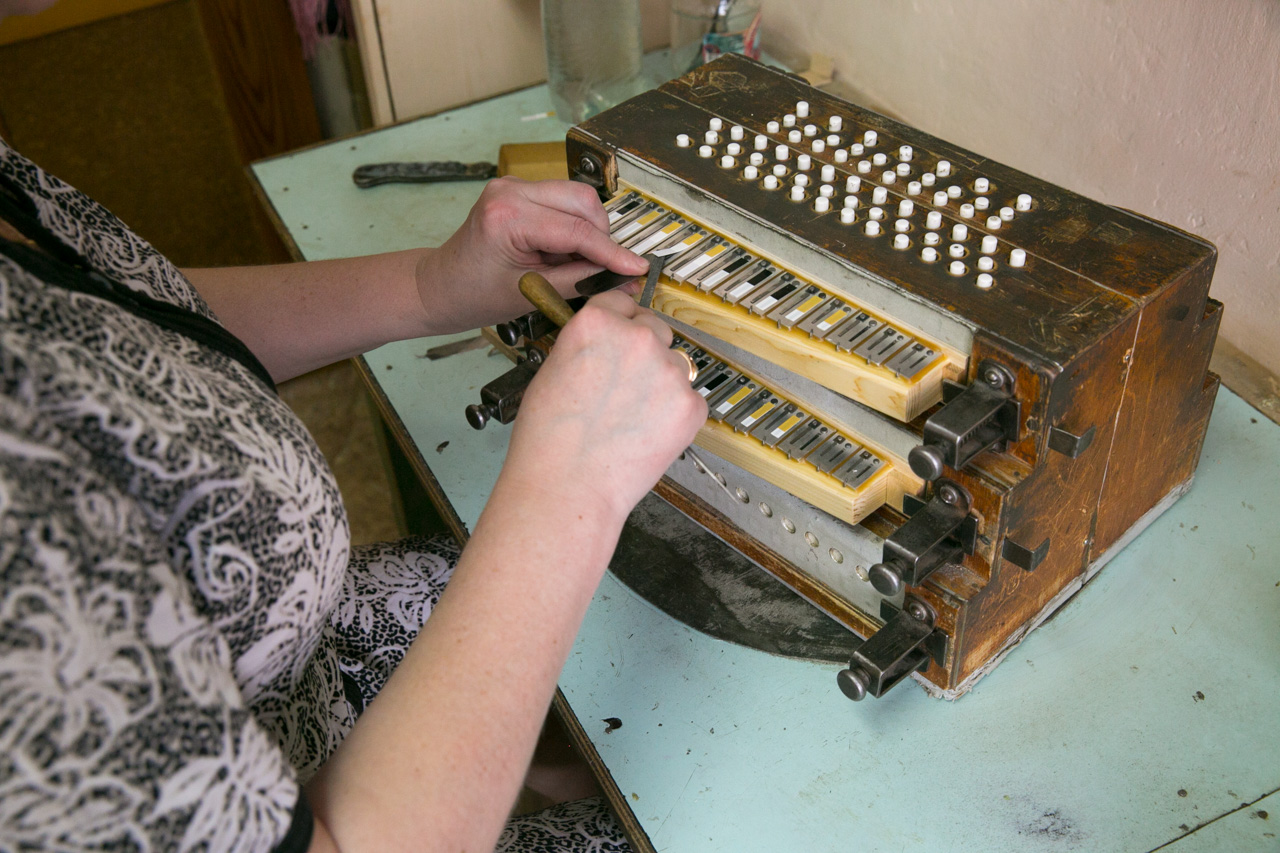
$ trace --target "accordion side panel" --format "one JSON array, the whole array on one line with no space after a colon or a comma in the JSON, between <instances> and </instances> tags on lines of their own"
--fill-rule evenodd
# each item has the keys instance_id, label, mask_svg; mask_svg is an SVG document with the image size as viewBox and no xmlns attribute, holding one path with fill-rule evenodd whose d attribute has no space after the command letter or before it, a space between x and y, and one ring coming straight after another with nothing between
<instances>
[{"instance_id":1,"label":"accordion side panel","mask_svg":"<svg viewBox=\"0 0 1280 853\"><path fill-rule=\"evenodd\" d=\"M964 638L956 674L960 682L981 668L1010 642L1023 634L1062 590L1081 580L1087 564L1116 425L1115 415L1125 392L1126 354L1132 347L1140 324L1135 315L1051 379L1045 413L1048 428L1058 427L1079 433L1094 429L1091 445L1076 458L1049 449L1042 453L1037 464L1009 491L994 548L991 582L966 605ZM1047 546L1047 553L1035 568L1027 571L1003 556L1010 546L1033 552Z\"/></svg>"},{"instance_id":2,"label":"accordion side panel","mask_svg":"<svg viewBox=\"0 0 1280 853\"><path fill-rule=\"evenodd\" d=\"M1118 414L1118 425L1094 541L1093 558L1097 559L1122 537L1147 510L1192 476L1198 463L1205 432L1220 381L1208 369L1222 313L1220 303L1206 297L1214 265L1212 259L1145 306L1140 330L1132 351L1126 393Z\"/></svg>"}]
</instances>

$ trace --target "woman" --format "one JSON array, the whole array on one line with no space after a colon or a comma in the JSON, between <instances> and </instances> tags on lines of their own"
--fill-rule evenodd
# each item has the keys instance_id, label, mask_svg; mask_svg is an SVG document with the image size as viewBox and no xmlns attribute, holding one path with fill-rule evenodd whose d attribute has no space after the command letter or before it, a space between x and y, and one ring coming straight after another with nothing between
<instances>
[{"instance_id":1,"label":"woman","mask_svg":"<svg viewBox=\"0 0 1280 853\"><path fill-rule=\"evenodd\" d=\"M491 850L503 831L566 654L629 511L690 440L706 416L665 325L620 292L596 297L568 325L526 394L500 478L465 550L445 540L417 540L349 552L346 523L333 479L306 431L276 396L271 383L398 339L470 329L528 310L514 284L525 269L540 269L561 290L599 267L639 275L646 263L610 242L604 212L590 189L566 182L493 181L458 232L442 247L357 259L258 268L179 271L109 213L0 142L0 703L0 849ZM513 824L504 831L505 849L625 849L605 815L580 810L576 822L540 835Z\"/></svg>"}]
</instances>

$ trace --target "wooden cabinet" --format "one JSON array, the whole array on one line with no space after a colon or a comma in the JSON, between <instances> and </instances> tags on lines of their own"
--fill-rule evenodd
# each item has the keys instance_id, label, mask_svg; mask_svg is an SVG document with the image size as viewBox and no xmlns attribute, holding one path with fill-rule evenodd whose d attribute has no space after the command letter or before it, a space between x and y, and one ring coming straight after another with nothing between
<instances>
[{"instance_id":1,"label":"wooden cabinet","mask_svg":"<svg viewBox=\"0 0 1280 853\"><path fill-rule=\"evenodd\" d=\"M0 131L12 146L56 175L94 196L180 265L260 263L287 258L251 190L243 168L253 160L318 141L320 135L297 37L285 0L64 0L42 14L0 21Z\"/></svg>"}]
</instances>

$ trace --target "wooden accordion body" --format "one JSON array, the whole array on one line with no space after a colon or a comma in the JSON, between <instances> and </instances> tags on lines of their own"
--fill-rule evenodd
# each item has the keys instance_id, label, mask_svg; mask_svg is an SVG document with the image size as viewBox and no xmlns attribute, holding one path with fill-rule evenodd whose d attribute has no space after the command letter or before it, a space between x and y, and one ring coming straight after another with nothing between
<instances>
[{"instance_id":1,"label":"wooden accordion body","mask_svg":"<svg viewBox=\"0 0 1280 853\"><path fill-rule=\"evenodd\" d=\"M610 210L616 239L640 252L665 247L664 272L652 305L672 318L704 375L714 367L750 389L748 409L734 401L700 433L695 454L675 464L658 491L863 638L840 682L851 698L880 694L912 673L935 695L958 697L1024 635L1078 590L1114 553L1187 489L1194 472L1219 381L1208 369L1222 306L1207 296L1216 256L1213 245L1166 225L1085 198L822 92L793 77L737 56L727 56L572 128L567 150L570 174L597 187ZM794 422L809 423L811 446L783 448ZM718 255L696 263L716 241L744 263L735 268ZM862 450L866 466L846 461Z\"/></svg>"}]
</instances>

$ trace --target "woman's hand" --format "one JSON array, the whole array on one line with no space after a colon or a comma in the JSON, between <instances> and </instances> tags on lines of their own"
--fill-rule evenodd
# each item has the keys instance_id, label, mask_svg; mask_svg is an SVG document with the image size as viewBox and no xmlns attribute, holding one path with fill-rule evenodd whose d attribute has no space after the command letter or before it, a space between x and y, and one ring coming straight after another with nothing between
<instances>
[{"instance_id":1,"label":"woman's hand","mask_svg":"<svg viewBox=\"0 0 1280 853\"><path fill-rule=\"evenodd\" d=\"M503 478L515 478L544 499L580 502L619 525L680 452L688 446L707 416L706 402L690 388L687 361L669 349L672 338L671 328L623 293L611 292L595 297L566 325L524 396L513 432Z\"/></svg>"},{"instance_id":2,"label":"woman's hand","mask_svg":"<svg viewBox=\"0 0 1280 853\"><path fill-rule=\"evenodd\" d=\"M593 188L571 181L529 182L509 177L491 181L459 230L437 250L424 255L416 267L416 285L427 317L434 331L460 331L504 321L532 309L516 289L519 276L530 269L542 273L562 295L572 295L572 284L605 267L619 273L641 275L648 269L645 260L615 244L609 236L607 216Z\"/></svg>"}]
</instances>

